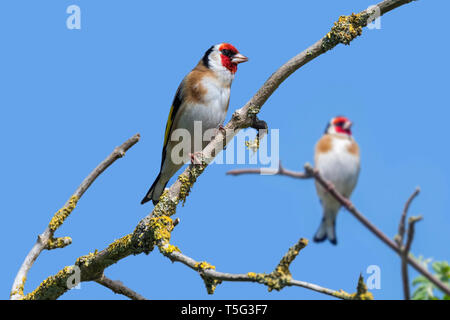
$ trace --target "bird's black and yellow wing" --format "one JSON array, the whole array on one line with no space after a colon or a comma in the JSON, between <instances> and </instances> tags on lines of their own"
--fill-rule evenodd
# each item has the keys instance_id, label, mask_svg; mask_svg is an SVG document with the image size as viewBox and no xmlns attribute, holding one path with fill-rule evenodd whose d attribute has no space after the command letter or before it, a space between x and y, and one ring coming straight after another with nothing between
<instances>
[{"instance_id":1,"label":"bird's black and yellow wing","mask_svg":"<svg viewBox=\"0 0 450 320\"><path fill-rule=\"evenodd\" d=\"M172 130L175 118L181 107L183 98L182 97L184 81L182 81L182 82L178 88L176 93L171 107L166 125L165 131L163 148L162 153L161 170L164 163L166 155L166 150Z\"/></svg>"}]
</instances>

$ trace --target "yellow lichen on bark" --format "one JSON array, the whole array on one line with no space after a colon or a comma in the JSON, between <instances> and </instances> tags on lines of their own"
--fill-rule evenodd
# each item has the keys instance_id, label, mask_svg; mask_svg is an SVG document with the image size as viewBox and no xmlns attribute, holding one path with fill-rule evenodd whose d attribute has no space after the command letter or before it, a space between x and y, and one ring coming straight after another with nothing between
<instances>
[{"instance_id":1,"label":"yellow lichen on bark","mask_svg":"<svg viewBox=\"0 0 450 320\"><path fill-rule=\"evenodd\" d=\"M341 290L335 292L333 295L339 298L349 300L372 300L374 299L372 293L368 291L368 289L366 285L362 276L363 275L360 275L357 286L357 292L350 294L341 289Z\"/></svg>"},{"instance_id":2,"label":"yellow lichen on bark","mask_svg":"<svg viewBox=\"0 0 450 320\"><path fill-rule=\"evenodd\" d=\"M48 250L51 250L59 248L63 248L71 244L72 243L72 239L69 237L63 237L55 238L51 237L48 241L45 248Z\"/></svg>"},{"instance_id":3,"label":"yellow lichen on bark","mask_svg":"<svg viewBox=\"0 0 450 320\"><path fill-rule=\"evenodd\" d=\"M212 265L205 261L203 261L201 262L196 263L194 267L198 270L214 269L215 271L216 267Z\"/></svg>"},{"instance_id":4,"label":"yellow lichen on bark","mask_svg":"<svg viewBox=\"0 0 450 320\"><path fill-rule=\"evenodd\" d=\"M357 14L353 13L350 15L344 16L340 16L331 29L323 39L322 47L324 51L328 51L340 43L345 45L349 45L352 40L358 36L362 34L362 27L366 25L368 15L363 13L359 13Z\"/></svg>"},{"instance_id":5,"label":"yellow lichen on bark","mask_svg":"<svg viewBox=\"0 0 450 320\"><path fill-rule=\"evenodd\" d=\"M205 159L202 159L202 163L197 165L191 166L191 167L188 174L183 174L178 177L178 179L181 183L178 199L180 202L181 200L184 206L186 199L190 192L193 185L196 181L196 180L202 173L206 167L207 165L204 160Z\"/></svg>"},{"instance_id":6,"label":"yellow lichen on bark","mask_svg":"<svg viewBox=\"0 0 450 320\"><path fill-rule=\"evenodd\" d=\"M47 278L32 292L23 297L23 300L40 300L42 299L51 300L55 299L60 296L63 292L67 291L67 281L69 277L73 274L73 266L66 266L55 275Z\"/></svg>"},{"instance_id":7,"label":"yellow lichen on bark","mask_svg":"<svg viewBox=\"0 0 450 320\"><path fill-rule=\"evenodd\" d=\"M250 272L246 274L250 277L249 278L259 283L265 284L268 288L268 291L276 290L279 291L289 284L292 279L292 277L289 269L290 265L294 260L302 249L308 244L308 240L302 238L292 247L288 251L283 257L280 262L277 266L274 271L269 274Z\"/></svg>"},{"instance_id":8,"label":"yellow lichen on bark","mask_svg":"<svg viewBox=\"0 0 450 320\"><path fill-rule=\"evenodd\" d=\"M56 212L52 218L48 226L51 231L53 232L57 230L63 223L67 217L68 217L75 208L77 204L79 198L75 195L71 197L67 206L65 206Z\"/></svg>"}]
</instances>

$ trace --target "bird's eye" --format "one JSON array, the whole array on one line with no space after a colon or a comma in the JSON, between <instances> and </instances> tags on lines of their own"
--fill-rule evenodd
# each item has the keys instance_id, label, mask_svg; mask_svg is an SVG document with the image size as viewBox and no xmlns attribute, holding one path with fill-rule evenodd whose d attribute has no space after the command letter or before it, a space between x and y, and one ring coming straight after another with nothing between
<instances>
[{"instance_id":1,"label":"bird's eye","mask_svg":"<svg viewBox=\"0 0 450 320\"><path fill-rule=\"evenodd\" d=\"M345 123L344 121L339 121L341 122L336 123L336 126L341 127L343 127Z\"/></svg>"},{"instance_id":2,"label":"bird's eye","mask_svg":"<svg viewBox=\"0 0 450 320\"><path fill-rule=\"evenodd\" d=\"M222 49L222 54L228 57L230 57L234 54L233 53L231 50L225 49L223 51Z\"/></svg>"}]
</instances>

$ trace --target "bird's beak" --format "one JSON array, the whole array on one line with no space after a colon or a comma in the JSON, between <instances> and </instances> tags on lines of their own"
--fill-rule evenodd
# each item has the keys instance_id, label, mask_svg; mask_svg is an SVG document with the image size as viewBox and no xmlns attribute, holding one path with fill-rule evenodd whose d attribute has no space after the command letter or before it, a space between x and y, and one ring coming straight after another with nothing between
<instances>
[{"instance_id":1,"label":"bird's beak","mask_svg":"<svg viewBox=\"0 0 450 320\"><path fill-rule=\"evenodd\" d=\"M238 53L234 55L231 61L233 61L231 62L237 64L241 63L249 61L248 60L248 58L243 55L239 53Z\"/></svg>"},{"instance_id":2,"label":"bird's beak","mask_svg":"<svg viewBox=\"0 0 450 320\"><path fill-rule=\"evenodd\" d=\"M347 121L347 123L346 121L343 127L344 130L348 130L352 127L353 123L351 121Z\"/></svg>"}]
</instances>

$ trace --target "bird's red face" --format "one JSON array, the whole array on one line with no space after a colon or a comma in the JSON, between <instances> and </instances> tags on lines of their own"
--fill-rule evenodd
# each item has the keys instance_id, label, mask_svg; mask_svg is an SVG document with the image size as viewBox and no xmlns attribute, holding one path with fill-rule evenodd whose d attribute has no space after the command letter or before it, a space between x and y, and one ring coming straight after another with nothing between
<instances>
[{"instance_id":1,"label":"bird's red face","mask_svg":"<svg viewBox=\"0 0 450 320\"><path fill-rule=\"evenodd\" d=\"M237 65L244 62L248 61L248 58L239 53L239 52L233 45L226 43L220 45L219 50L222 65L226 68L232 73L234 74L237 70Z\"/></svg>"},{"instance_id":2,"label":"bird's red face","mask_svg":"<svg viewBox=\"0 0 450 320\"><path fill-rule=\"evenodd\" d=\"M331 128L337 133L345 134L351 136L352 134L351 130L352 124L352 122L347 118L342 116L338 116L338 117L333 118L330 124Z\"/></svg>"}]
</instances>

